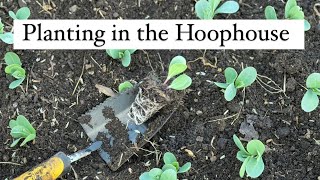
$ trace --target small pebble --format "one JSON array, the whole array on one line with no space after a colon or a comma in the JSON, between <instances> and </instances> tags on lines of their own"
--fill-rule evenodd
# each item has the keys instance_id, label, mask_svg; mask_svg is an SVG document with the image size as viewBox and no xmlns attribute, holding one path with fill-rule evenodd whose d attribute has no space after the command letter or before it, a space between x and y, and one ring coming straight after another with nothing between
<instances>
[{"instance_id":1,"label":"small pebble","mask_svg":"<svg viewBox=\"0 0 320 180\"><path fill-rule=\"evenodd\" d=\"M199 110L195 112L197 113L196 114L199 116L203 114L203 112Z\"/></svg>"},{"instance_id":2,"label":"small pebble","mask_svg":"<svg viewBox=\"0 0 320 180\"><path fill-rule=\"evenodd\" d=\"M197 142L203 142L203 140L204 138L200 136L197 136L196 139Z\"/></svg>"},{"instance_id":3,"label":"small pebble","mask_svg":"<svg viewBox=\"0 0 320 180\"><path fill-rule=\"evenodd\" d=\"M116 11L114 14L113 12L113 17L116 18L120 17L119 16L119 15Z\"/></svg>"},{"instance_id":4,"label":"small pebble","mask_svg":"<svg viewBox=\"0 0 320 180\"><path fill-rule=\"evenodd\" d=\"M75 13L78 9L79 7L77 5L73 5L73 6L69 8L69 11L73 13Z\"/></svg>"},{"instance_id":5,"label":"small pebble","mask_svg":"<svg viewBox=\"0 0 320 180\"><path fill-rule=\"evenodd\" d=\"M276 134L280 137L278 138L283 138L289 135L290 133L290 128L288 127L281 127L277 129L276 132Z\"/></svg>"}]
</instances>

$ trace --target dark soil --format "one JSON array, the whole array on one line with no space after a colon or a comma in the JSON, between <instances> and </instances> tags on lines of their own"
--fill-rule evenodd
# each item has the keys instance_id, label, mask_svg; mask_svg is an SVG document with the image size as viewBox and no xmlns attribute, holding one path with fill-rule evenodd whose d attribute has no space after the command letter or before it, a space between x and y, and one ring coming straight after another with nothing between
<instances>
[{"instance_id":1,"label":"dark soil","mask_svg":"<svg viewBox=\"0 0 320 180\"><path fill-rule=\"evenodd\" d=\"M154 69L155 73L163 76L171 59L178 54L188 58L189 66L187 73L193 78L193 83L184 99L184 104L177 109L164 126L151 141L157 144L156 148L163 153L170 151L176 155L180 164L190 161L193 169L178 178L191 179L239 179L238 172L242 163L235 158L238 150L232 141L233 134L243 137L239 132L240 124L250 118L254 121L253 125L261 140L267 145L267 151L264 155L265 169L260 179L279 179L310 180L318 179L320 175L320 150L319 146L320 134L320 107L311 113L301 111L300 102L305 90L303 86L308 75L313 72L320 72L320 30L316 28L320 19L314 14L313 6L320 0L312 0L299 2L313 28L305 34L306 43L304 51L259 51L255 50L231 51L206 51L205 56L206 64L201 60L190 62L204 55L204 51L138 51L132 55L133 61L129 68L123 68L120 63L107 57L104 51L14 51L19 54L28 73L28 83L25 81L22 87L14 90L8 90L9 78L5 76L3 60L0 69L0 179L11 178L16 176L60 151L70 154L88 146L90 142L77 119L81 114L104 101L107 97L99 93L94 85L99 84L116 89L119 84L125 80L139 81L145 77ZM126 19L196 19L193 8L195 2L191 0L162 0L157 1L147 0L139 2L130 0L54 1L56 7L50 10L51 16L45 13L37 3L30 0L26 1L32 12L32 19L102 19L101 13L107 19L121 18ZM141 150L120 168L117 172L112 172L96 152L72 165L76 173L70 172L64 179L84 179L137 179L141 173L161 164L157 165L155 155L146 151ZM223 70L229 66L235 67L239 71L246 66L254 66L259 74L270 78L282 88L286 87L286 93L269 93L257 82L247 89L245 94L240 91L232 102L226 102L220 89L213 85L212 81L223 81ZM9 119L16 117L18 113L26 116L37 130L37 139L25 147L9 148L12 140L8 126ZM283 1L263 1L245 0L238 13L231 15L220 15L215 18L222 19L264 19L263 9L267 4L274 5L280 14L284 8ZM12 24L7 11L18 9L18 2L11 0L3 2L4 8L0 8L0 16L4 22ZM172 111L172 108L165 108L156 114L155 118L165 120ZM13 48L0 43L0 57ZM72 96L74 88L85 66L81 82ZM145 144L144 149L154 151L153 145ZM70 12L69 8L78 5L75 12ZM8 162L21 164L21 166L10 164ZM271 80L263 79L267 84ZM173 107L178 103L172 103Z\"/></svg>"}]
</instances>

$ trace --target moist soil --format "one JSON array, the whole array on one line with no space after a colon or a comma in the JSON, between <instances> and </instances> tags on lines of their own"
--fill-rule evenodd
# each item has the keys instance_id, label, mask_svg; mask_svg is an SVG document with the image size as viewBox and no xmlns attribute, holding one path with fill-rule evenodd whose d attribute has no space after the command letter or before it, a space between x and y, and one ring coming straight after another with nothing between
<instances>
[{"instance_id":1,"label":"moist soil","mask_svg":"<svg viewBox=\"0 0 320 180\"><path fill-rule=\"evenodd\" d=\"M175 55L181 55L187 58L189 67L186 72L194 81L183 100L183 105L178 106L178 102L172 103L173 107L178 107L161 130L151 140L153 146L149 143L115 172L111 171L96 152L72 164L74 170L66 175L63 179L137 179L141 173L162 164L162 160L158 165L155 152L173 152L181 164L190 161L193 165L189 172L178 177L182 179L240 179L238 172L242 163L235 158L238 150L232 140L232 135L246 136L238 132L242 122L253 122L254 129L258 132L259 139L266 144L267 150L264 155L265 169L259 179L294 179L301 180L318 179L320 175L320 150L319 146L320 134L320 107L310 113L306 113L301 110L300 103L305 91L304 87L306 77L313 72L320 72L320 39L318 26L319 18L313 9L314 4L319 3L319 0L299 1L312 27L305 35L305 50L274 51L242 50L211 50L137 51L132 56L133 61L129 68L122 67L120 63L107 57L105 51L14 51L21 57L23 64L28 73L28 78L19 89L8 90L10 79L4 72L4 60L0 66L0 135L0 179L12 178L29 169L60 151L70 154L88 146L90 142L77 120L79 116L105 100L106 96L99 93L95 86L97 84L116 89L119 84L126 80L140 81L152 71L165 78L169 62ZM132 1L132 0L53 1L55 5L46 13L36 1L26 0L32 12L32 19L146 19L196 19L193 0ZM213 85L214 81L224 81L223 71L228 65L240 71L245 66L254 66L265 83L277 89L286 89L284 93L257 82L243 92L239 91L235 99L230 102L226 102L220 89ZM8 123L11 118L15 118L18 113L26 116L37 130L37 139L24 147L10 148L11 138ZM245 0L241 5L239 13L229 15L217 15L217 19L264 19L264 9L266 1ZM0 15L5 24L12 24L12 20L8 18L8 10L17 10L23 3L9 0L1 2ZM154 116L165 120L172 111L172 107L163 109ZM282 1L272 1L267 4L274 5L281 16L285 5ZM5 52L12 50L12 46L1 44L0 57L4 57Z\"/></svg>"}]
</instances>

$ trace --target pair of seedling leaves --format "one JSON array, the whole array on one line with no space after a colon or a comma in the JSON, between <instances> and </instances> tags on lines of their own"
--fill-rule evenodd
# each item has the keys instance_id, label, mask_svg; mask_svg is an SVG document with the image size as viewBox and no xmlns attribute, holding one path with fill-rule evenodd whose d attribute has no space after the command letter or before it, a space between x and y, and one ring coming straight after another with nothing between
<instances>
[{"instance_id":1,"label":"pair of seedling leaves","mask_svg":"<svg viewBox=\"0 0 320 180\"><path fill-rule=\"evenodd\" d=\"M246 171L248 177L255 178L259 177L262 173L264 169L264 163L262 157L263 154L265 150L265 146L264 145L261 141L257 140L253 140L249 141L247 145L247 149L245 149L240 140L236 135L233 135L233 139L236 145L236 146L241 150L237 152L237 159L243 163L240 169L239 174L242 179Z\"/></svg>"},{"instance_id":2,"label":"pair of seedling leaves","mask_svg":"<svg viewBox=\"0 0 320 180\"><path fill-rule=\"evenodd\" d=\"M257 73L256 69L252 67L248 67L244 69L243 70L238 76L238 74L234 68L229 67L225 69L224 73L226 81L226 83L214 82L218 87L225 89L224 92L224 96L227 101L231 101L236 96L237 90L237 89L244 88L251 85L256 79L257 77Z\"/></svg>"},{"instance_id":3,"label":"pair of seedling leaves","mask_svg":"<svg viewBox=\"0 0 320 180\"><path fill-rule=\"evenodd\" d=\"M188 171L191 167L191 163L189 162L188 162L181 167L179 165L176 158L173 153L167 152L164 155L163 159L165 164L164 165L162 168L163 169L158 168L154 168L152 169L148 172L144 172L139 178L139 180L177 180L177 174L180 173L184 173Z\"/></svg>"},{"instance_id":4,"label":"pair of seedling leaves","mask_svg":"<svg viewBox=\"0 0 320 180\"><path fill-rule=\"evenodd\" d=\"M309 75L306 81L307 92L304 95L302 99L301 104L302 109L306 112L310 112L316 109L319 104L319 100L318 96L320 96L320 73L313 73Z\"/></svg>"},{"instance_id":5,"label":"pair of seedling leaves","mask_svg":"<svg viewBox=\"0 0 320 180\"><path fill-rule=\"evenodd\" d=\"M297 5L297 4L296 0L288 0L285 7L285 19L298 20L304 20L304 27L304 31L308 31L311 27L310 23L306 20L305 21L304 18L304 12L303 12L301 7ZM276 20L277 18L277 14L274 7L270 6L267 6L265 9L265 15L266 19L272 19Z\"/></svg>"},{"instance_id":6,"label":"pair of seedling leaves","mask_svg":"<svg viewBox=\"0 0 320 180\"><path fill-rule=\"evenodd\" d=\"M10 75L14 77L16 80L10 83L9 88L12 89L13 89L19 86L24 80L26 76L26 72L22 67L21 68L22 64L18 55L12 52L7 52L4 58L7 65L5 69L5 73Z\"/></svg>"},{"instance_id":7,"label":"pair of seedling leaves","mask_svg":"<svg viewBox=\"0 0 320 180\"><path fill-rule=\"evenodd\" d=\"M13 11L9 11L9 15L12 19L17 20L25 20L29 18L31 13L30 14L30 9L27 7L21 7L15 14ZM13 44L13 36L12 32L4 32L4 25L0 20L0 39L7 44Z\"/></svg>"},{"instance_id":8,"label":"pair of seedling leaves","mask_svg":"<svg viewBox=\"0 0 320 180\"><path fill-rule=\"evenodd\" d=\"M216 14L223 13L227 13L229 14L237 12L239 9L239 4L235 1L227 1L224 3L219 7L218 7L221 1L222 0L199 0L195 5L195 11L197 16L201 19L213 19Z\"/></svg>"},{"instance_id":9,"label":"pair of seedling leaves","mask_svg":"<svg viewBox=\"0 0 320 180\"><path fill-rule=\"evenodd\" d=\"M36 131L25 117L21 115L19 115L16 120L10 120L9 125L9 126L11 129L10 135L15 139L11 145L9 146L12 147L16 146L21 139L25 139L24 140L20 145L20 147L25 145L26 143L35 139L36 137Z\"/></svg>"},{"instance_id":10,"label":"pair of seedling leaves","mask_svg":"<svg viewBox=\"0 0 320 180\"><path fill-rule=\"evenodd\" d=\"M131 54L132 54L137 50L135 49L108 49L110 50L106 50L107 54L114 59L120 59L122 64L124 67L128 67L130 65L131 61Z\"/></svg>"},{"instance_id":11,"label":"pair of seedling leaves","mask_svg":"<svg viewBox=\"0 0 320 180\"><path fill-rule=\"evenodd\" d=\"M166 85L168 81L178 75L180 75L176 78L175 78L167 88L178 90L183 90L187 88L192 84L192 80L189 76L185 74L180 74L182 73L187 69L186 60L184 57L180 56L175 56L171 61L169 67L169 71L166 79L164 83L162 84ZM119 85L118 89L120 93L125 91L128 89L133 87L133 86L129 81L125 81Z\"/></svg>"}]
</instances>

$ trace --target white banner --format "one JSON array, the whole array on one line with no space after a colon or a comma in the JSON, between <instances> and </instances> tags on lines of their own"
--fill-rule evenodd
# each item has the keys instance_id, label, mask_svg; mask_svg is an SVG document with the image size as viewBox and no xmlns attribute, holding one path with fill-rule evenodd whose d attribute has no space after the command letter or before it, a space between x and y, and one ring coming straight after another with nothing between
<instances>
[{"instance_id":1,"label":"white banner","mask_svg":"<svg viewBox=\"0 0 320 180\"><path fill-rule=\"evenodd\" d=\"M14 20L14 49L304 49L304 20Z\"/></svg>"}]
</instances>

